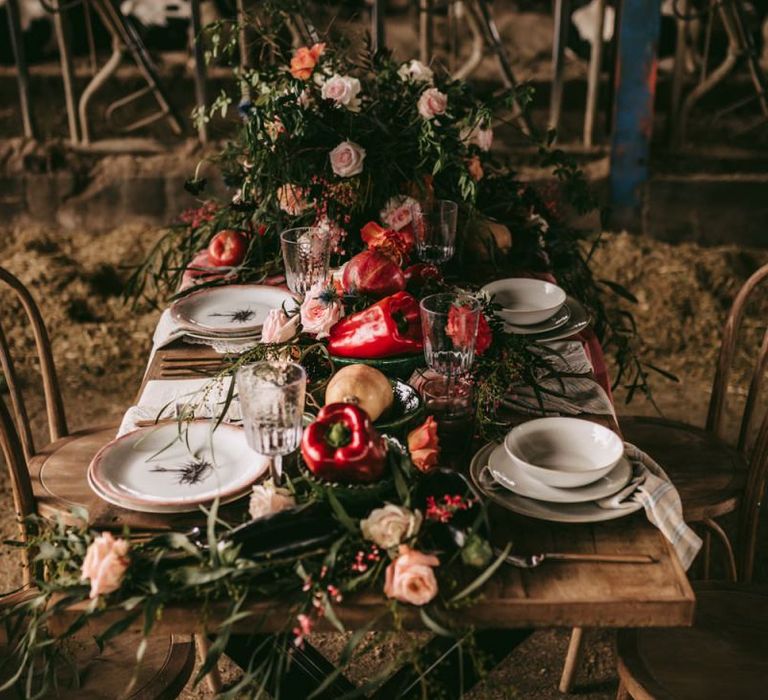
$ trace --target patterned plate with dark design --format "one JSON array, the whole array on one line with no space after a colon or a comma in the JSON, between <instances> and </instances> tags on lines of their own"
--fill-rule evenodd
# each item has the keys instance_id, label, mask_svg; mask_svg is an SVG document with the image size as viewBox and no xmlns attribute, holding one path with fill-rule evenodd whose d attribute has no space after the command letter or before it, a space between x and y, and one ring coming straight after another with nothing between
<instances>
[{"instance_id":1,"label":"patterned plate with dark design","mask_svg":"<svg viewBox=\"0 0 768 700\"><path fill-rule=\"evenodd\" d=\"M296 307L296 301L289 291L272 286L260 285L230 285L200 290L178 300L171 307L171 316L180 327L193 331L223 335L236 335L241 336L260 332L270 310L284 307L289 310Z\"/></svg>"},{"instance_id":2,"label":"patterned plate with dark design","mask_svg":"<svg viewBox=\"0 0 768 700\"><path fill-rule=\"evenodd\" d=\"M88 475L98 495L103 495L127 508L138 506L142 511L152 506L167 507L189 507L193 509L199 504L211 502L216 498L229 499L245 490L267 471L269 459L250 450L242 428L223 423L214 429L215 421L198 420L183 424L165 423L136 430L110 442L97 453L90 464Z\"/></svg>"}]
</instances>

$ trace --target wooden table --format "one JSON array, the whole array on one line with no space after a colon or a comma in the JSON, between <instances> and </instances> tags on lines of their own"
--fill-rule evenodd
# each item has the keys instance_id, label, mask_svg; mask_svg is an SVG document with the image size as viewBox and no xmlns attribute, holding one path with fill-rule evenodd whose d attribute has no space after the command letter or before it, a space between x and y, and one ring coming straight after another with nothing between
<instances>
[{"instance_id":1,"label":"wooden table","mask_svg":"<svg viewBox=\"0 0 768 700\"><path fill-rule=\"evenodd\" d=\"M686 576L667 540L646 519L642 512L622 519L591 525L564 525L525 519L491 505L491 514L495 521L494 531L512 540L516 552L529 553L554 551L600 553L650 554L657 560L651 564L547 563L531 571L503 565L482 590L483 600L461 612L464 623L488 630L490 650L500 652L517 644L534 628L557 626L603 627L686 626L692 624L695 598ZM53 516L77 501L88 507L93 526L115 529L128 525L134 530L183 529L189 527L199 516L156 516L130 512L103 502L90 492L85 481L86 469L95 451L114 436L115 426L94 432L82 439L71 435L43 452L33 460L34 489L41 514ZM338 608L339 617L351 628L362 626L383 610L385 601L379 593L367 592L349 598ZM193 605L165 609L159 629L181 632L197 632L201 623ZM143 383L160 377L164 358L183 355L202 358L213 355L210 349L177 343L154 354ZM288 600L270 601L253 600L253 610L267 611L265 633L282 626L292 602ZM418 615L405 613L405 626L420 628ZM217 618L215 609L208 618L207 630L216 630ZM61 617L65 623L79 611L76 607ZM322 668L322 660L313 658L312 665ZM505 634L499 630L520 630ZM610 419L593 417L603 423ZM101 622L109 624L108 615ZM231 654L237 659L237 648Z\"/></svg>"}]
</instances>

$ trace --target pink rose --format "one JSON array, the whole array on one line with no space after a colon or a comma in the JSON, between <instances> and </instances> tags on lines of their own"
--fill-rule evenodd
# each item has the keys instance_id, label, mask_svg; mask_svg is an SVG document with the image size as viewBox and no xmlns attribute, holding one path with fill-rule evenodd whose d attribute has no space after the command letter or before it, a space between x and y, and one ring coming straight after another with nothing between
<instances>
[{"instance_id":1,"label":"pink rose","mask_svg":"<svg viewBox=\"0 0 768 700\"><path fill-rule=\"evenodd\" d=\"M289 341L296 335L299 319L299 315L288 316L282 308L270 310L263 325L261 340L262 343L283 343Z\"/></svg>"},{"instance_id":2,"label":"pink rose","mask_svg":"<svg viewBox=\"0 0 768 700\"><path fill-rule=\"evenodd\" d=\"M318 339L327 337L331 328L344 314L343 307L334 287L320 280L307 292L300 311L301 321L304 332L316 335Z\"/></svg>"},{"instance_id":3,"label":"pink rose","mask_svg":"<svg viewBox=\"0 0 768 700\"><path fill-rule=\"evenodd\" d=\"M476 127L474 135L475 142L482 151L490 151L493 141L493 132L492 128L484 128Z\"/></svg>"},{"instance_id":4,"label":"pink rose","mask_svg":"<svg viewBox=\"0 0 768 700\"><path fill-rule=\"evenodd\" d=\"M102 532L88 547L81 571L81 581L89 580L91 585L90 598L94 599L101 595L110 593L119 589L130 561L127 555L130 543L123 539L116 539L108 532Z\"/></svg>"},{"instance_id":5,"label":"pink rose","mask_svg":"<svg viewBox=\"0 0 768 700\"><path fill-rule=\"evenodd\" d=\"M417 105L419 113L425 120L430 120L437 116L445 113L447 106L447 96L434 87L426 90L421 94Z\"/></svg>"},{"instance_id":6,"label":"pink rose","mask_svg":"<svg viewBox=\"0 0 768 700\"><path fill-rule=\"evenodd\" d=\"M335 174L341 177L350 177L361 173L363 169L363 162L367 152L360 146L350 141L344 141L332 150L329 155L332 169Z\"/></svg>"},{"instance_id":7,"label":"pink rose","mask_svg":"<svg viewBox=\"0 0 768 700\"><path fill-rule=\"evenodd\" d=\"M302 213L308 206L302 188L292 184L284 184L277 189L277 197L280 208L285 212L291 216L296 216Z\"/></svg>"},{"instance_id":8,"label":"pink rose","mask_svg":"<svg viewBox=\"0 0 768 700\"><path fill-rule=\"evenodd\" d=\"M440 565L438 558L412 549L406 545L400 545L399 555L386 569L384 592L387 597L418 606L424 605L430 601L436 596L438 589L437 582L432 568Z\"/></svg>"}]
</instances>

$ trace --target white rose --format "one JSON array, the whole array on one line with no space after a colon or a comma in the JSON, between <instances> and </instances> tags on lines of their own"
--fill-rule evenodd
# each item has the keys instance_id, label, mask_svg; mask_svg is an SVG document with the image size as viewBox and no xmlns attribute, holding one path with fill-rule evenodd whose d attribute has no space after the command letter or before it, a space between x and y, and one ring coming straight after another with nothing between
<instances>
[{"instance_id":1,"label":"white rose","mask_svg":"<svg viewBox=\"0 0 768 700\"><path fill-rule=\"evenodd\" d=\"M253 486L252 492L249 505L249 513L254 520L295 506L295 500L292 494L287 489L276 487L270 479L261 484Z\"/></svg>"},{"instance_id":2,"label":"white rose","mask_svg":"<svg viewBox=\"0 0 768 700\"><path fill-rule=\"evenodd\" d=\"M385 549L391 549L417 534L421 526L422 516L418 510L412 511L407 508L387 503L383 508L374 509L367 518L360 522L361 531L364 538Z\"/></svg>"},{"instance_id":3,"label":"white rose","mask_svg":"<svg viewBox=\"0 0 768 700\"><path fill-rule=\"evenodd\" d=\"M430 120L437 116L445 113L447 105L447 96L436 88L428 88L421 94L417 105L419 113L425 120Z\"/></svg>"},{"instance_id":4,"label":"white rose","mask_svg":"<svg viewBox=\"0 0 768 700\"><path fill-rule=\"evenodd\" d=\"M345 106L349 111L356 112L360 111L360 99L358 96L361 89L360 81L356 78L335 74L323 83L321 91L321 95L323 99L331 100L336 103L336 106Z\"/></svg>"},{"instance_id":5,"label":"white rose","mask_svg":"<svg viewBox=\"0 0 768 700\"><path fill-rule=\"evenodd\" d=\"M398 76L405 81L420 82L432 84L434 77L434 73L430 68L418 60L414 59L406 63L402 64L398 71Z\"/></svg>"},{"instance_id":6,"label":"white rose","mask_svg":"<svg viewBox=\"0 0 768 700\"><path fill-rule=\"evenodd\" d=\"M330 160L333 172L340 177L349 177L360 174L363 169L363 163L367 152L360 146L350 141L344 141L332 150L329 155Z\"/></svg>"}]
</instances>

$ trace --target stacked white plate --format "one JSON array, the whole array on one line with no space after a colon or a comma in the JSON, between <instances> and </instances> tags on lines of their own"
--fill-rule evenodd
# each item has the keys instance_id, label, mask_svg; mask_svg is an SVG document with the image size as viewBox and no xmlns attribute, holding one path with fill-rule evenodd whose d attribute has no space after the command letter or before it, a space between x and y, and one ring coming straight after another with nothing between
<instances>
[{"instance_id":1,"label":"stacked white plate","mask_svg":"<svg viewBox=\"0 0 768 700\"><path fill-rule=\"evenodd\" d=\"M531 336L534 341L552 341L567 338L579 332L588 326L590 322L589 316L583 305L555 284L541 280L525 278L505 278L485 285L482 289L491 299L501 307L498 312L505 322L505 330L510 333Z\"/></svg>"},{"instance_id":2,"label":"stacked white plate","mask_svg":"<svg viewBox=\"0 0 768 700\"><path fill-rule=\"evenodd\" d=\"M296 301L289 291L272 286L260 285L230 285L199 290L180 299L171 306L171 315L175 323L191 337L203 340L225 340L235 342L255 341L261 337L262 328L270 310L283 307L289 310L296 306Z\"/></svg>"},{"instance_id":3,"label":"stacked white plate","mask_svg":"<svg viewBox=\"0 0 768 700\"><path fill-rule=\"evenodd\" d=\"M633 476L633 467L624 455L621 440L609 429L589 421L573 418L556 417L537 419L523 424L510 431L501 445L491 443L480 449L473 459L470 468L472 478L478 488L488 497L513 512L542 520L573 523L597 522L623 517L643 507L630 499L623 500L620 507L612 507L607 501L628 486Z\"/></svg>"},{"instance_id":4,"label":"stacked white plate","mask_svg":"<svg viewBox=\"0 0 768 700\"><path fill-rule=\"evenodd\" d=\"M269 459L252 451L248 445L242 428L223 423L214 428L215 421L199 420L183 424L165 423L136 430L114 440L102 448L93 459L88 470L88 482L96 494L108 502L126 509L143 512L172 514L195 511L219 498L222 503L233 501L248 494L252 486L268 469Z\"/></svg>"}]
</instances>

